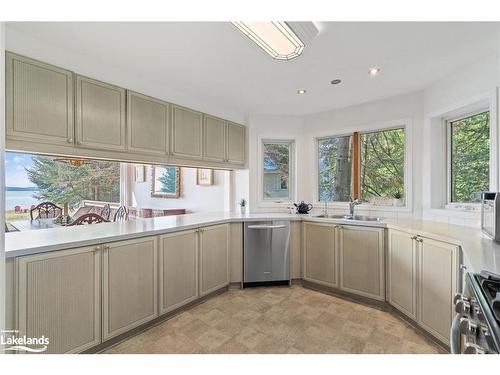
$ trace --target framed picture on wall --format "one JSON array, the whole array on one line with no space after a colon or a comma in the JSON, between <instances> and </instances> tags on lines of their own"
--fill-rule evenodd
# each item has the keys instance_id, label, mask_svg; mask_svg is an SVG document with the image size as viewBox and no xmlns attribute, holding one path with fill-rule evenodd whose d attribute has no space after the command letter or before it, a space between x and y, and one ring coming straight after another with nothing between
<instances>
[{"instance_id":1,"label":"framed picture on wall","mask_svg":"<svg viewBox=\"0 0 500 375\"><path fill-rule=\"evenodd\" d=\"M152 166L152 181L151 196L157 198L180 198L180 167L162 166Z\"/></svg>"},{"instance_id":2,"label":"framed picture on wall","mask_svg":"<svg viewBox=\"0 0 500 375\"><path fill-rule=\"evenodd\" d=\"M144 165L136 165L135 168L135 182L141 183L139 182L145 182L145 174L146 166Z\"/></svg>"},{"instance_id":3,"label":"framed picture on wall","mask_svg":"<svg viewBox=\"0 0 500 375\"><path fill-rule=\"evenodd\" d=\"M197 185L213 185L214 177L214 173L213 169L206 169L198 168L197 171Z\"/></svg>"}]
</instances>

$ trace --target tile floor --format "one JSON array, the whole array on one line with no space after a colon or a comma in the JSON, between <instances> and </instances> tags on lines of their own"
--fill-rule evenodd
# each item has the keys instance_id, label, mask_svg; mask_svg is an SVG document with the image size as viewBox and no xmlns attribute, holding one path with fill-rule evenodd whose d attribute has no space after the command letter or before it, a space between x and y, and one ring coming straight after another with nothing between
<instances>
[{"instance_id":1,"label":"tile floor","mask_svg":"<svg viewBox=\"0 0 500 375\"><path fill-rule=\"evenodd\" d=\"M120 353L124 354L145 353L323 353L444 353L442 350L405 322L394 315L376 309L297 286L289 287L256 288L241 290L232 290L217 296L135 336L128 339L105 351L105 353Z\"/></svg>"}]
</instances>

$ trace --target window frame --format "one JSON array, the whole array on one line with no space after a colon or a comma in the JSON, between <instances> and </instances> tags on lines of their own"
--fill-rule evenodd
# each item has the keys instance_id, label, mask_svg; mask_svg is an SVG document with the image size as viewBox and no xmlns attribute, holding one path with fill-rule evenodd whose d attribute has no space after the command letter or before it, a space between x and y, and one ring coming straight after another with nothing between
<instances>
[{"instance_id":1,"label":"window frame","mask_svg":"<svg viewBox=\"0 0 500 375\"><path fill-rule=\"evenodd\" d=\"M263 137L259 139L258 164L259 171L258 174L259 178L258 179L258 207L279 207L289 205L296 201L296 153L295 151L296 139L290 138ZM289 144L289 164L288 199L264 199L264 144Z\"/></svg>"},{"instance_id":2,"label":"window frame","mask_svg":"<svg viewBox=\"0 0 500 375\"><path fill-rule=\"evenodd\" d=\"M490 106L484 105L486 106L481 106L465 111L458 112L453 115L443 118L443 123L445 128L446 146L445 166L446 170L446 188L445 209L451 209L464 208L472 210L478 210L481 206L479 202L454 202L451 200L452 194L451 161L452 163L452 140L451 123L470 117L486 112L489 112L489 137L490 141L489 160L489 179L488 183L490 191L492 188L492 157L493 147L492 138L494 135L492 129L492 119Z\"/></svg>"},{"instance_id":3,"label":"window frame","mask_svg":"<svg viewBox=\"0 0 500 375\"><path fill-rule=\"evenodd\" d=\"M356 207L358 211L368 210L373 211L388 211L411 212L413 208L413 197L412 176L414 172L413 167L413 157L412 153L413 147L413 118L404 118L400 119L357 126L352 126L346 129L341 129L337 132L316 134L310 137L310 144L315 151L314 158L313 178L314 182L313 193L315 207L324 207L325 202L319 200L318 172L319 174L318 145L317 140L322 138L346 136L351 135L355 133L362 134L395 129L404 129L405 135L404 174L405 201L403 206L384 206L372 205L365 202L360 206ZM349 202L335 202L329 201L327 204L329 208L346 209ZM361 150L358 149L359 156Z\"/></svg>"}]
</instances>

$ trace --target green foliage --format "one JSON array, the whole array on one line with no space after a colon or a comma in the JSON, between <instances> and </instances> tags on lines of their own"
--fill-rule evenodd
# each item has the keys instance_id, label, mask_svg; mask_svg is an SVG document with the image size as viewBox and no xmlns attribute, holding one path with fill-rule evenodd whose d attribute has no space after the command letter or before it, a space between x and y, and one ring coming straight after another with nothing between
<instances>
[{"instance_id":1,"label":"green foliage","mask_svg":"<svg viewBox=\"0 0 500 375\"><path fill-rule=\"evenodd\" d=\"M451 138L451 202L473 202L478 200L473 197L473 193L483 191L489 191L489 168L490 154L489 119L489 112L484 112L479 114L455 121L450 123Z\"/></svg>"},{"instance_id":2,"label":"green foliage","mask_svg":"<svg viewBox=\"0 0 500 375\"><path fill-rule=\"evenodd\" d=\"M289 184L290 156L290 145L287 143L264 143L264 173L265 171L264 180L264 196L267 198L280 198L287 197L289 193L288 188ZM275 187L274 183L266 184L269 182L266 176L266 172L268 173L272 172L279 176L279 184L280 188Z\"/></svg>"},{"instance_id":3,"label":"green foliage","mask_svg":"<svg viewBox=\"0 0 500 375\"><path fill-rule=\"evenodd\" d=\"M85 164L80 167L74 167L66 163L54 161L52 158L43 156L32 156L34 165L26 170L29 180L38 187L39 191L35 196L38 200L50 201L60 205L67 203L72 208L79 206L82 200L95 200L115 202L119 202L120 192L120 166L118 162L101 161L93 163Z\"/></svg>"},{"instance_id":4,"label":"green foliage","mask_svg":"<svg viewBox=\"0 0 500 375\"><path fill-rule=\"evenodd\" d=\"M331 137L318 140L318 150L319 172L318 176L319 198L320 201L348 201L351 194L352 154L352 136L344 137Z\"/></svg>"},{"instance_id":5,"label":"green foliage","mask_svg":"<svg viewBox=\"0 0 500 375\"><path fill-rule=\"evenodd\" d=\"M176 185L177 173L176 175L177 168L175 167L164 167L164 172L159 178L158 176L158 181L161 183L160 192L170 194L175 194L176 190Z\"/></svg>"},{"instance_id":6,"label":"green foliage","mask_svg":"<svg viewBox=\"0 0 500 375\"><path fill-rule=\"evenodd\" d=\"M405 134L404 129L395 129L391 130L362 134L360 136L360 185L361 195L364 200L374 196L383 197L392 197L398 199L404 198L404 180Z\"/></svg>"}]
</instances>

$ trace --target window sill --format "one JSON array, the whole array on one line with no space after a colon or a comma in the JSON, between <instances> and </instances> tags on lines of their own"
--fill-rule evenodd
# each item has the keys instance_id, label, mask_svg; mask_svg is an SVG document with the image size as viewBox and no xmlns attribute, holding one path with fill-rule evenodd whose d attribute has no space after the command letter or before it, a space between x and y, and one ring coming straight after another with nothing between
<instances>
[{"instance_id":1,"label":"window sill","mask_svg":"<svg viewBox=\"0 0 500 375\"><path fill-rule=\"evenodd\" d=\"M380 211L403 212L412 212L411 208L407 205L403 206L382 206L372 205L363 203L360 205L356 205L355 211ZM349 210L349 206L348 202L339 202L331 203L326 204L328 209L338 209ZM314 202L314 208L319 210L324 209L325 202Z\"/></svg>"}]
</instances>

